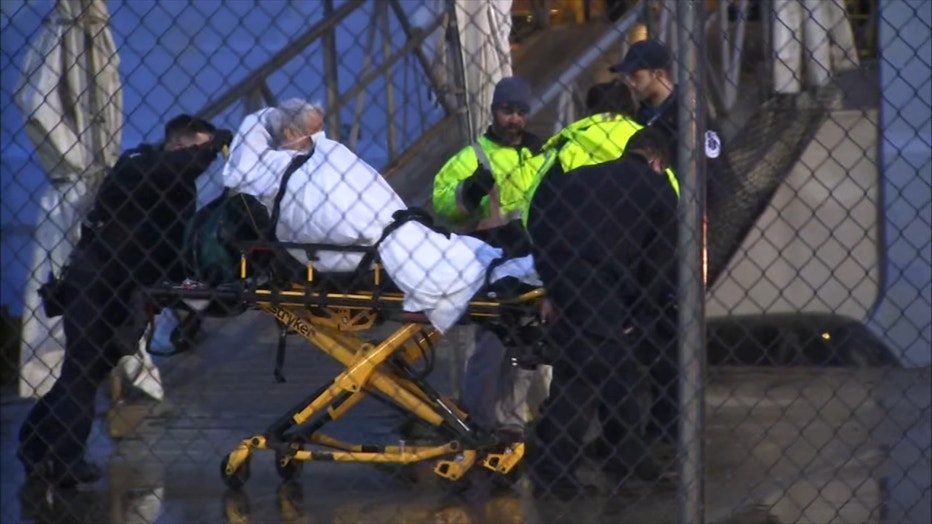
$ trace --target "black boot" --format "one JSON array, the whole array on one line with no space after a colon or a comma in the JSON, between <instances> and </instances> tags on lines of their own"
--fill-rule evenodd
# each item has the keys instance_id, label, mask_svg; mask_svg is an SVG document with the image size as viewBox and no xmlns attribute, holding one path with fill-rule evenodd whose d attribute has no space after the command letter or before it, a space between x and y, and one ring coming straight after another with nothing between
<instances>
[{"instance_id":1,"label":"black boot","mask_svg":"<svg viewBox=\"0 0 932 524\"><path fill-rule=\"evenodd\" d=\"M74 463L68 464L57 462L53 465L51 475L51 481L61 488L69 488L74 487L80 484L91 484L97 482L103 477L103 473L100 467L83 459Z\"/></svg>"},{"instance_id":2,"label":"black boot","mask_svg":"<svg viewBox=\"0 0 932 524\"><path fill-rule=\"evenodd\" d=\"M580 481L575 473L575 467L565 467L535 455L533 447L526 465L529 480L533 488L533 496L538 499L554 499L566 501L596 495L598 490L594 487L587 485Z\"/></svg>"},{"instance_id":3,"label":"black boot","mask_svg":"<svg viewBox=\"0 0 932 524\"><path fill-rule=\"evenodd\" d=\"M18 493L19 497L21 521L26 522L55 522L55 511L52 504L48 485L38 480L34 480L21 486Z\"/></svg>"},{"instance_id":4,"label":"black boot","mask_svg":"<svg viewBox=\"0 0 932 524\"><path fill-rule=\"evenodd\" d=\"M532 474L531 477L533 488L533 494L536 499L554 499L564 501L571 501L577 499L595 496L599 493L596 487L582 483L575 475L565 475L548 479L541 478Z\"/></svg>"},{"instance_id":5,"label":"black boot","mask_svg":"<svg viewBox=\"0 0 932 524\"><path fill-rule=\"evenodd\" d=\"M44 478L50 473L50 464L48 460L39 457L32 453L27 452L24 447L20 447L17 452L17 458L23 466L27 483Z\"/></svg>"},{"instance_id":6,"label":"black boot","mask_svg":"<svg viewBox=\"0 0 932 524\"><path fill-rule=\"evenodd\" d=\"M653 482L659 480L664 477L666 472L659 462L647 452L641 454L624 456L623 454L613 454L604 460L602 464L601 470L614 476L623 478L632 477L645 482Z\"/></svg>"}]
</instances>

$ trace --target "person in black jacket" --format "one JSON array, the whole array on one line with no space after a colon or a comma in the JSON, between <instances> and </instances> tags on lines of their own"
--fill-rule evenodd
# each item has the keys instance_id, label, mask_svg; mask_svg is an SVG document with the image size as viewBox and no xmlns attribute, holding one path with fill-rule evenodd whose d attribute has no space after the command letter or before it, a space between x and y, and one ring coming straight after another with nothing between
<instances>
[{"instance_id":1,"label":"person in black jacket","mask_svg":"<svg viewBox=\"0 0 932 524\"><path fill-rule=\"evenodd\" d=\"M180 250L185 222L196 208L196 180L232 140L232 132L217 130L208 121L182 114L168 122L165 129L165 142L160 145L144 144L123 154L102 184L91 211L82 225L81 238L62 277L64 293L65 356L59 377L49 392L38 401L21 427L18 457L26 470L28 480L46 480L63 487L98 481L102 475L101 468L85 460L87 440L93 425L96 392L121 357L132 353L145 328L145 317L138 289L163 280L183 278Z\"/></svg>"},{"instance_id":2,"label":"person in black jacket","mask_svg":"<svg viewBox=\"0 0 932 524\"><path fill-rule=\"evenodd\" d=\"M639 124L662 131L669 141L671 158L676 160L678 139L678 102L676 88L671 79L673 58L668 48L657 40L649 39L633 44L621 62L609 69L624 76L625 81L641 105L635 118ZM664 347L643 350L642 358L649 367L653 385L653 402L648 430L653 439L669 445L675 443L678 432L678 379L676 343ZM725 196L724 188L735 180L717 124L709 117L704 135L703 153L706 159L707 201L708 208L715 208ZM676 330L676 321L672 307L663 322L657 322L658 338L674 338Z\"/></svg>"},{"instance_id":3,"label":"person in black jacket","mask_svg":"<svg viewBox=\"0 0 932 524\"><path fill-rule=\"evenodd\" d=\"M560 496L575 496L585 491L573 474L591 418L598 414L605 441L614 445L602 469L625 478L632 474L647 481L659 478L663 472L652 459L640 432L641 412L635 392L638 379L637 346L653 333L655 320L673 300L676 269L677 198L663 172L671 164L667 141L659 131L646 127L631 136L623 156L617 160L576 169L565 174L545 177L532 199L528 223L537 270L543 282L549 304L543 315L550 324L550 335L555 349L551 394L535 432L535 444L529 457L531 477L536 490Z\"/></svg>"},{"instance_id":4,"label":"person in black jacket","mask_svg":"<svg viewBox=\"0 0 932 524\"><path fill-rule=\"evenodd\" d=\"M675 163L678 145L678 97L676 88L671 78L671 69L674 64L672 55L664 44L652 39L648 39L632 44L621 63L610 67L610 71L623 75L626 84L640 103L635 119L641 125L656 128L664 133L669 141L671 157ZM710 117L707 122L704 138L704 152L706 159L706 172L708 183L708 197L710 201L718 197L720 192L716 191L716 187L726 182L731 173L717 123Z\"/></svg>"}]
</instances>

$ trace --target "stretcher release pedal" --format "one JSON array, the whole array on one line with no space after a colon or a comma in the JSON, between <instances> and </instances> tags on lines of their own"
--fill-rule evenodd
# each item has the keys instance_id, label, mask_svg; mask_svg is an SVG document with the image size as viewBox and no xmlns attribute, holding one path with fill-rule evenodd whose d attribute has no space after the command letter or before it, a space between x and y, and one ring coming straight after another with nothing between
<instances>
[{"instance_id":1,"label":"stretcher release pedal","mask_svg":"<svg viewBox=\"0 0 932 524\"><path fill-rule=\"evenodd\" d=\"M452 481L456 481L462 478L469 469L474 465L476 458L476 452L473 450L464 450L456 455L450 460L438 460L434 468L434 473L442 478Z\"/></svg>"},{"instance_id":2,"label":"stretcher release pedal","mask_svg":"<svg viewBox=\"0 0 932 524\"><path fill-rule=\"evenodd\" d=\"M521 461L525 453L525 444L521 442L510 444L502 453L489 453L483 458L482 465L486 468L506 476Z\"/></svg>"}]
</instances>

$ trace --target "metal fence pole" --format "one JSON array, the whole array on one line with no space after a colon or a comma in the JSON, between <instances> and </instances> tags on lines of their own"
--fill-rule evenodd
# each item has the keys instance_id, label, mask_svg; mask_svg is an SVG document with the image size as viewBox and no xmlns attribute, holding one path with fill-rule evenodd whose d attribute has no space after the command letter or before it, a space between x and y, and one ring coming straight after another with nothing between
<instances>
[{"instance_id":1,"label":"metal fence pole","mask_svg":"<svg viewBox=\"0 0 932 524\"><path fill-rule=\"evenodd\" d=\"M323 35L324 63L327 109L327 133L337 140L341 140L342 132L340 115L342 107L338 106L336 102L339 96L337 53L335 30L331 28ZM325 19L330 18L334 13L333 0L324 0L324 7Z\"/></svg>"},{"instance_id":2,"label":"metal fence pole","mask_svg":"<svg viewBox=\"0 0 932 524\"><path fill-rule=\"evenodd\" d=\"M654 39L658 38L658 19L654 16L653 9L655 6L656 2L649 0L645 0L642 2L643 18L643 22L645 25L647 32L647 37Z\"/></svg>"},{"instance_id":3,"label":"metal fence pole","mask_svg":"<svg viewBox=\"0 0 932 524\"><path fill-rule=\"evenodd\" d=\"M679 368L680 392L679 471L679 523L701 523L705 521L705 472L703 431L704 419L704 371L706 359L704 320L704 285L702 277L703 226L705 183L704 133L705 127L705 99L702 90L703 85L704 3L697 0L683 0L677 4L678 79L678 152L677 169L681 182L681 195L678 246L680 255L679 276Z\"/></svg>"},{"instance_id":4,"label":"metal fence pole","mask_svg":"<svg viewBox=\"0 0 932 524\"><path fill-rule=\"evenodd\" d=\"M466 91L466 61L460 41L459 29L456 10L455 0L447 0L447 7L450 17L446 36L449 46L449 53L448 57L452 66L453 79L452 85L456 86L456 106L458 110L458 125L462 142L467 143L476 139L476 132L472 128L472 122L469 115L470 106Z\"/></svg>"}]
</instances>

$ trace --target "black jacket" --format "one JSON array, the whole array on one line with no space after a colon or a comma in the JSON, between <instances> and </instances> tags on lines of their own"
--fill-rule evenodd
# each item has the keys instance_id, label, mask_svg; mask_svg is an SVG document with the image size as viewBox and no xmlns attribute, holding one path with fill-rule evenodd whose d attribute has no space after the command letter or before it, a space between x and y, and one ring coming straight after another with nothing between
<instances>
[{"instance_id":1,"label":"black jacket","mask_svg":"<svg viewBox=\"0 0 932 524\"><path fill-rule=\"evenodd\" d=\"M706 159L706 173L707 195L709 202L718 198L721 193L717 186L730 180L729 165L719 126L712 118L707 119L706 131L703 137L705 142L700 148L699 154L704 155ZM678 93L674 90L668 98L657 107L651 107L645 104L641 105L635 119L641 125L653 127L664 132L669 139L672 163L676 172L678 148Z\"/></svg>"},{"instance_id":2,"label":"black jacket","mask_svg":"<svg viewBox=\"0 0 932 524\"><path fill-rule=\"evenodd\" d=\"M219 152L215 145L210 144L174 151L167 151L157 146L144 144L123 154L104 181L96 197L94 205L86 220L76 255L95 260L104 279L129 285L146 285L167 279L178 280L184 278L180 254L185 224L195 211L197 200L196 179L206 171Z\"/></svg>"},{"instance_id":3,"label":"black jacket","mask_svg":"<svg viewBox=\"0 0 932 524\"><path fill-rule=\"evenodd\" d=\"M548 295L558 312L558 320L599 336L619 337L625 328L634 326L647 330L674 299L676 270L677 198L665 176L651 170L644 159L628 154L617 160L545 177L532 199L527 227L532 240L536 267Z\"/></svg>"}]
</instances>

